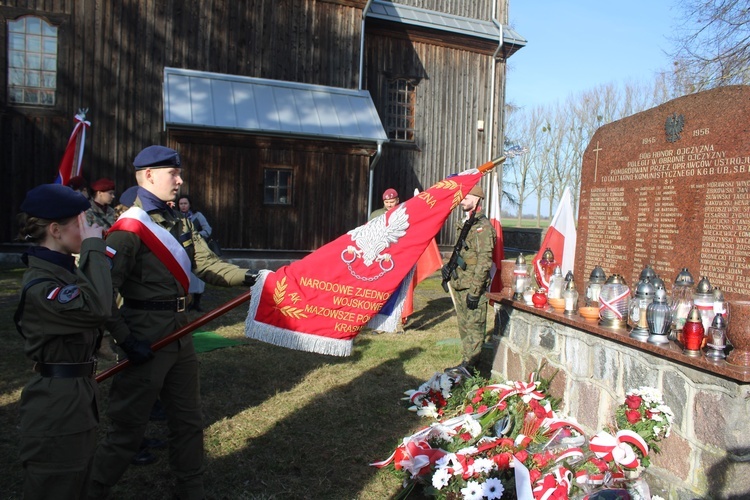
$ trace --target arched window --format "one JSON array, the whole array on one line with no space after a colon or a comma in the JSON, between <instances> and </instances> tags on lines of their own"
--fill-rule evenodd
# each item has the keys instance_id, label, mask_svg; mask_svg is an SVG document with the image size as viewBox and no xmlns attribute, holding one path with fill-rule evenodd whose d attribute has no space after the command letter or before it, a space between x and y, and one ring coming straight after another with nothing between
<instances>
[{"instance_id":1,"label":"arched window","mask_svg":"<svg viewBox=\"0 0 750 500\"><path fill-rule=\"evenodd\" d=\"M8 104L25 105L54 106L57 80L57 62L58 28L49 24L43 19L33 16L24 16L8 22Z\"/></svg>"}]
</instances>

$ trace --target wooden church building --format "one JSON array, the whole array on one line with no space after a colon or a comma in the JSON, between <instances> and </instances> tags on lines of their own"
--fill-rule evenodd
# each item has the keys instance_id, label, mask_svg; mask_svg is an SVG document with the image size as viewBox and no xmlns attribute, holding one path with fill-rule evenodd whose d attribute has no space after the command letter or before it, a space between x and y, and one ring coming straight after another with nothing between
<instances>
[{"instance_id":1,"label":"wooden church building","mask_svg":"<svg viewBox=\"0 0 750 500\"><path fill-rule=\"evenodd\" d=\"M0 244L11 244L16 234L15 215L26 191L37 184L53 181L79 109L87 109L88 128L82 170L89 182L104 176L115 180L117 195L135 183L132 160L143 147L159 143L179 150L183 160L183 190L210 221L224 248L266 251L311 251L367 220L369 212L381 206L381 192L396 187L403 201L449 174L479 165L502 151L506 60L527 42L508 26L508 0L196 0L0 0L0 126L0 167L5 181L0 184ZM452 243L452 219L439 234L439 243Z\"/></svg>"}]
</instances>

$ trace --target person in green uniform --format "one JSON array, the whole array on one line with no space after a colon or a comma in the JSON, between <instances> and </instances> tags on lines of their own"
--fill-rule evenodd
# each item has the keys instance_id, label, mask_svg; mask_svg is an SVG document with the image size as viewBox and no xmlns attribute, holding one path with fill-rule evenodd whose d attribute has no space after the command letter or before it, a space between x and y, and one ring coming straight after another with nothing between
<instances>
[{"instance_id":1,"label":"person in green uniform","mask_svg":"<svg viewBox=\"0 0 750 500\"><path fill-rule=\"evenodd\" d=\"M94 355L102 326L111 313L113 294L111 277L101 227L87 224L84 212L90 205L84 196L66 186L55 184L45 184L30 190L22 203L18 217L20 240L33 244L21 257L28 268L23 277L21 298L14 319L19 332L23 336L25 355L34 362L34 374L20 395L20 457L24 472L24 499L78 499L86 497L96 444L99 418L98 388L94 377L96 366ZM79 265L75 265L74 253L80 253Z\"/></svg>"},{"instance_id":2,"label":"person in green uniform","mask_svg":"<svg viewBox=\"0 0 750 500\"><path fill-rule=\"evenodd\" d=\"M489 220L483 212L480 203L485 196L482 187L478 184L460 201L460 206L467 218L457 228L457 235L461 233L464 225L468 223L471 212L475 212L474 222L465 241L465 245L460 254L466 264L465 269L458 267L455 274L451 275L445 266L442 271L444 279L450 280L450 285L454 291L455 304L459 334L462 342L462 363L450 370L463 369L469 371L477 366L486 334L487 304L486 290L489 285L493 251L496 240L496 233Z\"/></svg>"},{"instance_id":3,"label":"person in green uniform","mask_svg":"<svg viewBox=\"0 0 750 500\"><path fill-rule=\"evenodd\" d=\"M397 191L393 188L389 188L384 191L382 196L383 202L383 207L379 209L373 211L370 215L368 220L371 220L385 213L392 208L399 204L399 196Z\"/></svg>"},{"instance_id":4,"label":"person in green uniform","mask_svg":"<svg viewBox=\"0 0 750 500\"><path fill-rule=\"evenodd\" d=\"M170 467L177 480L175 496L181 499L204 498L203 424L199 388L199 364L190 334L153 353L150 345L188 323L187 300L190 272L207 282L218 286L253 285L257 273L225 262L214 255L188 219L179 216L167 203L175 199L182 184L182 162L176 150L162 146L148 146L133 159L138 187L134 205L120 217L108 233L105 241L116 253L112 259L112 282L124 300L121 309L115 309L106 326L119 346L126 354L132 364L113 377L107 413L111 427L97 449L89 498L105 498L120 478L140 446L154 402L160 397L167 416Z\"/></svg>"},{"instance_id":5,"label":"person in green uniform","mask_svg":"<svg viewBox=\"0 0 750 500\"><path fill-rule=\"evenodd\" d=\"M115 183L110 179L104 177L93 182L91 185L92 194L90 207L86 212L86 217L89 224L97 224L105 229L109 229L114 223L116 219L114 209L112 205L115 198Z\"/></svg>"}]
</instances>

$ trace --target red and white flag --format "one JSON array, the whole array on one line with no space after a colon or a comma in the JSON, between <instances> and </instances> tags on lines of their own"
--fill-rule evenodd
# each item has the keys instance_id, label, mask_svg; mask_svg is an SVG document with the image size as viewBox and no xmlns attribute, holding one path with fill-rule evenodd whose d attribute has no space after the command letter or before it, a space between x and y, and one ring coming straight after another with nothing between
<instances>
[{"instance_id":1,"label":"red and white flag","mask_svg":"<svg viewBox=\"0 0 750 500\"><path fill-rule=\"evenodd\" d=\"M546 249L550 248L557 263L560 267L563 275L566 275L568 271L573 271L577 233L575 222L570 188L566 187L540 249L532 261L536 277L539 284L548 289L549 283L544 278L544 274L539 263Z\"/></svg>"},{"instance_id":2,"label":"red and white flag","mask_svg":"<svg viewBox=\"0 0 750 500\"><path fill-rule=\"evenodd\" d=\"M489 292L501 292L503 285L501 278L501 261L505 258L504 253L504 245L501 221L500 201L501 197L498 180L498 174L495 170L492 175L492 180L488 205L489 211L488 216L491 224L495 230L497 235L493 252L493 261L490 273L491 279Z\"/></svg>"},{"instance_id":3,"label":"red and white flag","mask_svg":"<svg viewBox=\"0 0 750 500\"><path fill-rule=\"evenodd\" d=\"M62 159L59 165L58 175L53 183L58 184L67 185L71 177L73 177L81 175L81 166L85 144L86 129L92 124L85 120L85 113L82 109L74 117L76 123L69 139Z\"/></svg>"},{"instance_id":4,"label":"red and white flag","mask_svg":"<svg viewBox=\"0 0 750 500\"><path fill-rule=\"evenodd\" d=\"M393 294L403 290L400 286L452 211L482 176L482 172L490 169L497 163L489 162L482 166L445 179L386 213L348 232L302 259L275 271L261 271L251 293L251 298L245 330L248 337L294 349L343 356L351 354L354 339L360 331L383 307Z\"/></svg>"}]
</instances>

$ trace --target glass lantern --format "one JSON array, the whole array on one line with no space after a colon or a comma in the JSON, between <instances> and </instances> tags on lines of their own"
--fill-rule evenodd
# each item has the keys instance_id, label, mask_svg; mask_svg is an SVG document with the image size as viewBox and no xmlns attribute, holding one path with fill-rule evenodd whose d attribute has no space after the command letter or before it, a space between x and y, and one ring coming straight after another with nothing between
<instances>
[{"instance_id":1,"label":"glass lantern","mask_svg":"<svg viewBox=\"0 0 750 500\"><path fill-rule=\"evenodd\" d=\"M689 313L693 305L693 290L694 280L687 268L683 268L677 276L674 282L671 299L672 315L672 324L670 336L672 340L676 340L686 321Z\"/></svg>"},{"instance_id":2,"label":"glass lantern","mask_svg":"<svg viewBox=\"0 0 750 500\"><path fill-rule=\"evenodd\" d=\"M579 293L576 289L575 281L571 278L570 280L566 282L565 289L562 294L562 299L563 297L565 305L564 308L564 314L570 315L575 313L578 309L578 303Z\"/></svg>"},{"instance_id":3,"label":"glass lantern","mask_svg":"<svg viewBox=\"0 0 750 500\"><path fill-rule=\"evenodd\" d=\"M664 286L656 287L653 302L647 306L646 314L649 332L648 342L654 344L669 344L668 336L672 320L672 311L669 302L667 293Z\"/></svg>"},{"instance_id":4,"label":"glass lantern","mask_svg":"<svg viewBox=\"0 0 750 500\"><path fill-rule=\"evenodd\" d=\"M653 285L653 281L656 276L656 274L654 270L651 266L652 265L647 264L641 272L639 277L639 281L643 281L645 279L649 279Z\"/></svg>"},{"instance_id":5,"label":"glass lantern","mask_svg":"<svg viewBox=\"0 0 750 500\"><path fill-rule=\"evenodd\" d=\"M520 252L515 261L514 274L514 280L513 285L514 291L513 300L523 300L523 293L526 287L528 280L528 268L526 263L525 256Z\"/></svg>"},{"instance_id":6,"label":"glass lantern","mask_svg":"<svg viewBox=\"0 0 750 500\"><path fill-rule=\"evenodd\" d=\"M548 299L553 298L562 298L562 293L564 288L565 282L562 272L559 266L555 266L553 274L549 280Z\"/></svg>"},{"instance_id":7,"label":"glass lantern","mask_svg":"<svg viewBox=\"0 0 750 500\"><path fill-rule=\"evenodd\" d=\"M599 324L606 327L623 328L627 327L628 302L630 295L630 290L622 276L618 274L614 274L607 279L603 286L599 298L599 307L600 319Z\"/></svg>"},{"instance_id":8,"label":"glass lantern","mask_svg":"<svg viewBox=\"0 0 750 500\"><path fill-rule=\"evenodd\" d=\"M690 311L682 330L682 334L683 354L693 357L699 357L702 352L703 343L705 336L705 331L703 327L699 311L694 305Z\"/></svg>"},{"instance_id":9,"label":"glass lantern","mask_svg":"<svg viewBox=\"0 0 750 500\"><path fill-rule=\"evenodd\" d=\"M708 330L707 338L707 344L706 358L717 360L724 359L726 356L724 350L726 346L726 322L722 313L717 313L714 317L711 325Z\"/></svg>"},{"instance_id":10,"label":"glass lantern","mask_svg":"<svg viewBox=\"0 0 750 500\"><path fill-rule=\"evenodd\" d=\"M651 282L655 289L658 289L660 286L666 290L666 286L663 280L657 275L656 274L652 280L651 278Z\"/></svg>"},{"instance_id":11,"label":"glass lantern","mask_svg":"<svg viewBox=\"0 0 750 500\"><path fill-rule=\"evenodd\" d=\"M600 292L607 278L601 266L597 265L590 274L585 296L587 305L593 305L598 306Z\"/></svg>"},{"instance_id":12,"label":"glass lantern","mask_svg":"<svg viewBox=\"0 0 750 500\"><path fill-rule=\"evenodd\" d=\"M718 314L722 314L724 316L724 320L728 325L729 319L729 309L728 304L725 300L723 292L719 287L715 287L712 289L713 303L713 311L714 315Z\"/></svg>"},{"instance_id":13,"label":"glass lantern","mask_svg":"<svg viewBox=\"0 0 750 500\"><path fill-rule=\"evenodd\" d=\"M542 281L539 285L547 290L552 276L554 272L554 269L557 265L554 255L550 248L548 246L543 253L542 258L538 262L539 269L541 274L538 278Z\"/></svg>"},{"instance_id":14,"label":"glass lantern","mask_svg":"<svg viewBox=\"0 0 750 500\"><path fill-rule=\"evenodd\" d=\"M714 302L712 288L708 278L704 276L699 282L693 295L693 301L694 305L699 311L704 329L707 332L713 321L714 314L713 310Z\"/></svg>"},{"instance_id":15,"label":"glass lantern","mask_svg":"<svg viewBox=\"0 0 750 500\"><path fill-rule=\"evenodd\" d=\"M647 318L647 310L649 305L653 302L655 294L655 289L651 283L649 278L645 276L638 284L633 298L630 299L628 313L628 322L632 329L629 337L638 340L645 343L649 337L649 330Z\"/></svg>"}]
</instances>

